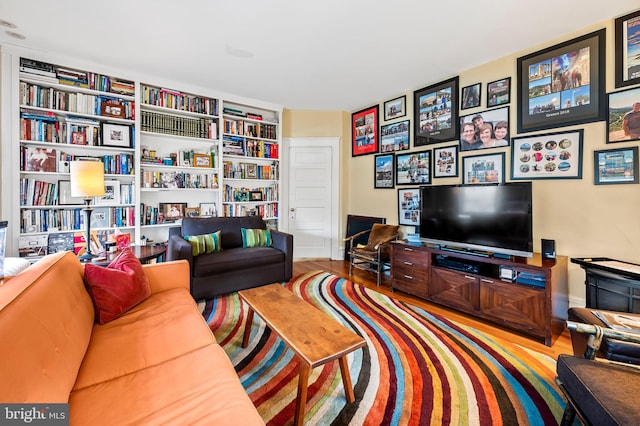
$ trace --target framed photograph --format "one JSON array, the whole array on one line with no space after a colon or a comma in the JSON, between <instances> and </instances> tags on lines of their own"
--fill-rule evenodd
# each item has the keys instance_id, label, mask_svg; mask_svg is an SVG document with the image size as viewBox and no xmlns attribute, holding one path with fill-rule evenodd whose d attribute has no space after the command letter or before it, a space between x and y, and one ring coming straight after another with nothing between
<instances>
[{"instance_id":1,"label":"framed photograph","mask_svg":"<svg viewBox=\"0 0 640 426\"><path fill-rule=\"evenodd\" d=\"M55 149L36 147L25 147L23 152L24 164L24 170L32 172L56 172L57 160L57 152Z\"/></svg>"},{"instance_id":2,"label":"framed photograph","mask_svg":"<svg viewBox=\"0 0 640 426\"><path fill-rule=\"evenodd\" d=\"M404 154L395 154L395 170L396 177L395 179L396 185L404 185L427 184L431 183L430 160L431 150L427 150L425 151L415 152Z\"/></svg>"},{"instance_id":3,"label":"framed photograph","mask_svg":"<svg viewBox=\"0 0 640 426\"><path fill-rule=\"evenodd\" d=\"M257 177L257 164L253 163L244 163L245 167L245 178L250 179L256 179Z\"/></svg>"},{"instance_id":4,"label":"framed photograph","mask_svg":"<svg viewBox=\"0 0 640 426\"><path fill-rule=\"evenodd\" d=\"M370 154L374 154L379 152L379 137L378 133L379 111L379 106L377 105L357 112L352 114L352 157Z\"/></svg>"},{"instance_id":5,"label":"framed photograph","mask_svg":"<svg viewBox=\"0 0 640 426\"><path fill-rule=\"evenodd\" d=\"M507 146L509 145L509 107L507 106L459 117L461 133L460 142L461 151L476 150Z\"/></svg>"},{"instance_id":6,"label":"framed photograph","mask_svg":"<svg viewBox=\"0 0 640 426\"><path fill-rule=\"evenodd\" d=\"M249 191L249 201L263 201L263 192L258 190L254 191Z\"/></svg>"},{"instance_id":7,"label":"framed photograph","mask_svg":"<svg viewBox=\"0 0 640 426\"><path fill-rule=\"evenodd\" d=\"M394 188L394 154L381 154L375 156L374 184L374 188Z\"/></svg>"},{"instance_id":8,"label":"framed photograph","mask_svg":"<svg viewBox=\"0 0 640 426\"><path fill-rule=\"evenodd\" d=\"M638 177L638 146L616 149L594 151L594 176L596 185L609 184L636 184L639 182Z\"/></svg>"},{"instance_id":9,"label":"framed photograph","mask_svg":"<svg viewBox=\"0 0 640 426\"><path fill-rule=\"evenodd\" d=\"M404 188L398 189L398 225L420 226L420 191L418 187L414 188Z\"/></svg>"},{"instance_id":10,"label":"framed photograph","mask_svg":"<svg viewBox=\"0 0 640 426\"><path fill-rule=\"evenodd\" d=\"M414 131L415 136L414 145L419 146L443 142L459 138L458 115L458 86L459 76L450 79L418 90L414 92Z\"/></svg>"},{"instance_id":11,"label":"framed photograph","mask_svg":"<svg viewBox=\"0 0 640 426\"><path fill-rule=\"evenodd\" d=\"M92 229L101 228L111 228L111 223L110 219L111 217L111 207L93 207L91 216L90 221L90 225Z\"/></svg>"},{"instance_id":12,"label":"framed photograph","mask_svg":"<svg viewBox=\"0 0 640 426\"><path fill-rule=\"evenodd\" d=\"M406 116L406 95L398 98L384 102L384 120L386 121Z\"/></svg>"},{"instance_id":13,"label":"framed photograph","mask_svg":"<svg viewBox=\"0 0 640 426\"><path fill-rule=\"evenodd\" d=\"M172 222L184 218L186 209L187 207L187 203L159 203L159 211L163 214L164 218L164 222Z\"/></svg>"},{"instance_id":14,"label":"framed photograph","mask_svg":"<svg viewBox=\"0 0 640 426\"><path fill-rule=\"evenodd\" d=\"M185 217L199 217L200 215L200 207L186 207L185 210Z\"/></svg>"},{"instance_id":15,"label":"framed photograph","mask_svg":"<svg viewBox=\"0 0 640 426\"><path fill-rule=\"evenodd\" d=\"M76 131L71 133L71 143L77 145L86 145L87 143L86 139L86 135L85 133Z\"/></svg>"},{"instance_id":16,"label":"framed photograph","mask_svg":"<svg viewBox=\"0 0 640 426\"><path fill-rule=\"evenodd\" d=\"M507 77L499 80L494 81L487 84L487 107L492 107L510 103L510 95L511 77Z\"/></svg>"},{"instance_id":17,"label":"framed photograph","mask_svg":"<svg viewBox=\"0 0 640 426\"><path fill-rule=\"evenodd\" d=\"M102 117L103 116L125 119L125 108L123 105L115 104L111 102L102 102L100 108Z\"/></svg>"},{"instance_id":18,"label":"framed photograph","mask_svg":"<svg viewBox=\"0 0 640 426\"><path fill-rule=\"evenodd\" d=\"M614 24L615 48L615 87L617 88L640 83L640 10L615 19Z\"/></svg>"},{"instance_id":19,"label":"framed photograph","mask_svg":"<svg viewBox=\"0 0 640 426\"><path fill-rule=\"evenodd\" d=\"M127 148L131 148L131 127L126 125L121 125L109 123L102 123L102 145L105 146Z\"/></svg>"},{"instance_id":20,"label":"framed photograph","mask_svg":"<svg viewBox=\"0 0 640 426\"><path fill-rule=\"evenodd\" d=\"M607 94L608 95L607 136L607 143L620 142L626 142L636 140L640 140L640 87Z\"/></svg>"},{"instance_id":21,"label":"framed photograph","mask_svg":"<svg viewBox=\"0 0 640 426\"><path fill-rule=\"evenodd\" d=\"M472 85L464 87L462 89L461 109L465 109L472 108L480 106L481 102L481 83L477 83Z\"/></svg>"},{"instance_id":22,"label":"framed photograph","mask_svg":"<svg viewBox=\"0 0 640 426\"><path fill-rule=\"evenodd\" d=\"M120 204L120 181L116 180L104 180L104 190L105 192L103 196L99 196L94 198L94 205L116 205Z\"/></svg>"},{"instance_id":23,"label":"framed photograph","mask_svg":"<svg viewBox=\"0 0 640 426\"><path fill-rule=\"evenodd\" d=\"M605 28L517 59L517 73L518 77L517 90L518 97L517 108L518 134L537 130L554 128L605 120L605 47L606 35Z\"/></svg>"},{"instance_id":24,"label":"framed photograph","mask_svg":"<svg viewBox=\"0 0 640 426\"><path fill-rule=\"evenodd\" d=\"M194 156L194 161L193 166L196 167L207 168L211 168L212 166L212 160L210 155L206 154L201 154L195 153Z\"/></svg>"},{"instance_id":25,"label":"framed photograph","mask_svg":"<svg viewBox=\"0 0 640 426\"><path fill-rule=\"evenodd\" d=\"M434 159L433 178L453 177L458 177L458 147L454 145L446 147L436 148L433 151Z\"/></svg>"},{"instance_id":26,"label":"framed photograph","mask_svg":"<svg viewBox=\"0 0 640 426\"><path fill-rule=\"evenodd\" d=\"M482 155L466 156L462 158L462 166L463 184L475 184L498 183L504 183L505 157L504 151L499 153Z\"/></svg>"},{"instance_id":27,"label":"framed photograph","mask_svg":"<svg viewBox=\"0 0 640 426\"><path fill-rule=\"evenodd\" d=\"M410 120L405 120L396 123L385 125L380 127L381 142L380 151L381 153L406 150L410 150Z\"/></svg>"},{"instance_id":28,"label":"framed photograph","mask_svg":"<svg viewBox=\"0 0 640 426\"><path fill-rule=\"evenodd\" d=\"M582 157L583 129L569 131L512 138L511 159L511 180L550 179L582 179Z\"/></svg>"},{"instance_id":29,"label":"framed photograph","mask_svg":"<svg viewBox=\"0 0 640 426\"><path fill-rule=\"evenodd\" d=\"M216 203L200 203L200 216L203 217L216 217L217 215L217 207Z\"/></svg>"},{"instance_id":30,"label":"framed photograph","mask_svg":"<svg viewBox=\"0 0 640 426\"><path fill-rule=\"evenodd\" d=\"M71 197L71 186L70 181L66 180L58 180L58 205L84 205L84 197Z\"/></svg>"}]
</instances>

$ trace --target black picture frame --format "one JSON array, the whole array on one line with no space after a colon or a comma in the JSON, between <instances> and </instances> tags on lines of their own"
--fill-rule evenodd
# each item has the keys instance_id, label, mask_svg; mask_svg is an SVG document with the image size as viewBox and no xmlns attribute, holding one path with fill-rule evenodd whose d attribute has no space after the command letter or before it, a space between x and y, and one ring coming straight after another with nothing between
<instances>
[{"instance_id":1,"label":"black picture frame","mask_svg":"<svg viewBox=\"0 0 640 426\"><path fill-rule=\"evenodd\" d=\"M423 151L416 151L408 153L399 154L395 154L395 182L396 186L404 185L431 184L431 150L425 150Z\"/></svg>"},{"instance_id":2,"label":"black picture frame","mask_svg":"<svg viewBox=\"0 0 640 426\"><path fill-rule=\"evenodd\" d=\"M606 29L601 29L593 32L519 58L517 60L517 92L518 96L517 109L518 133L522 133L605 120L605 53Z\"/></svg>"},{"instance_id":3,"label":"black picture frame","mask_svg":"<svg viewBox=\"0 0 640 426\"><path fill-rule=\"evenodd\" d=\"M374 156L374 189L387 189L394 188L394 181L395 171L394 167L395 163L394 154L379 154Z\"/></svg>"},{"instance_id":4,"label":"black picture frame","mask_svg":"<svg viewBox=\"0 0 640 426\"><path fill-rule=\"evenodd\" d=\"M636 122L640 126L640 87L636 87L616 92L609 93L607 99L607 143L626 142L640 140L640 127L638 127L628 128L629 120L625 124L625 119L629 118L628 113L638 117L634 121L630 121L634 126Z\"/></svg>"},{"instance_id":5,"label":"black picture frame","mask_svg":"<svg viewBox=\"0 0 640 426\"><path fill-rule=\"evenodd\" d=\"M378 131L379 117L379 106L377 105L352 113L352 157L364 155L375 154L379 152L379 135Z\"/></svg>"},{"instance_id":6,"label":"black picture frame","mask_svg":"<svg viewBox=\"0 0 640 426\"><path fill-rule=\"evenodd\" d=\"M410 148L410 137L411 129L410 120L405 120L394 123L380 126L380 153L409 150Z\"/></svg>"},{"instance_id":7,"label":"black picture frame","mask_svg":"<svg viewBox=\"0 0 640 426\"><path fill-rule=\"evenodd\" d=\"M477 83L472 85L466 86L462 88L461 103L460 110L472 108L480 106L481 102L481 83Z\"/></svg>"},{"instance_id":8,"label":"black picture frame","mask_svg":"<svg viewBox=\"0 0 640 426\"><path fill-rule=\"evenodd\" d=\"M460 117L460 127L461 131L460 140L460 145L461 151L468 151L495 148L509 146L510 117L509 106L505 106L461 116ZM470 125L474 128L473 140L467 140L468 132Z\"/></svg>"},{"instance_id":9,"label":"black picture frame","mask_svg":"<svg viewBox=\"0 0 640 426\"><path fill-rule=\"evenodd\" d=\"M462 157L462 183L470 185L473 184L505 183L505 152L497 152L489 154L471 155Z\"/></svg>"},{"instance_id":10,"label":"black picture frame","mask_svg":"<svg viewBox=\"0 0 640 426\"><path fill-rule=\"evenodd\" d=\"M458 177L459 162L458 147L456 144L451 146L433 148L433 178Z\"/></svg>"},{"instance_id":11,"label":"black picture frame","mask_svg":"<svg viewBox=\"0 0 640 426\"><path fill-rule=\"evenodd\" d=\"M622 148L615 149L599 150L594 151L594 185L617 184L638 184L638 146Z\"/></svg>"},{"instance_id":12,"label":"black picture frame","mask_svg":"<svg viewBox=\"0 0 640 426\"><path fill-rule=\"evenodd\" d=\"M640 10L638 10L614 19L614 35L615 43L614 52L615 74L615 87L618 88L636 84L640 84L640 65L629 65L629 58L636 57L640 54Z\"/></svg>"},{"instance_id":13,"label":"black picture frame","mask_svg":"<svg viewBox=\"0 0 640 426\"><path fill-rule=\"evenodd\" d=\"M406 95L384 102L383 106L384 114L384 121L387 121L406 116Z\"/></svg>"},{"instance_id":14,"label":"black picture frame","mask_svg":"<svg viewBox=\"0 0 640 426\"><path fill-rule=\"evenodd\" d=\"M101 125L101 141L103 146L125 148L132 148L131 139L131 126L104 122Z\"/></svg>"},{"instance_id":15,"label":"black picture frame","mask_svg":"<svg viewBox=\"0 0 640 426\"><path fill-rule=\"evenodd\" d=\"M512 137L511 142L511 180L563 179L582 179L583 129L577 129L568 131Z\"/></svg>"},{"instance_id":16,"label":"black picture frame","mask_svg":"<svg viewBox=\"0 0 640 426\"><path fill-rule=\"evenodd\" d=\"M505 105L510 103L511 84L511 77L506 77L501 79L490 82L487 85L487 108L501 105Z\"/></svg>"},{"instance_id":17,"label":"black picture frame","mask_svg":"<svg viewBox=\"0 0 640 426\"><path fill-rule=\"evenodd\" d=\"M421 146L453 140L459 138L458 113L458 90L459 76L414 91L414 146Z\"/></svg>"},{"instance_id":18,"label":"black picture frame","mask_svg":"<svg viewBox=\"0 0 640 426\"><path fill-rule=\"evenodd\" d=\"M420 226L420 212L421 208L420 201L420 187L414 187L412 188L398 188L398 224L408 226Z\"/></svg>"}]
</instances>

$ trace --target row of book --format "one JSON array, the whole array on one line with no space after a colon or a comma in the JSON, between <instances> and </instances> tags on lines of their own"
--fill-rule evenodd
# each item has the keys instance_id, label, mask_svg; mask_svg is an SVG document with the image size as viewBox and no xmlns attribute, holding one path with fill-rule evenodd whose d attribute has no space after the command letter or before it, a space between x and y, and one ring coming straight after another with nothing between
<instances>
[{"instance_id":1,"label":"row of book","mask_svg":"<svg viewBox=\"0 0 640 426\"><path fill-rule=\"evenodd\" d=\"M133 154L128 153L103 155L98 157L81 156L73 154L69 154L52 148L44 147L40 147L20 146L20 170L28 172L65 173L69 173L69 162L82 158L82 159L94 158L104 163L104 174L130 175L134 173Z\"/></svg>"},{"instance_id":2,"label":"row of book","mask_svg":"<svg viewBox=\"0 0 640 426\"><path fill-rule=\"evenodd\" d=\"M145 85L141 85L141 98L143 103L156 106L191 112L216 116L218 115L218 101L217 99L183 93L178 91L165 88L159 88Z\"/></svg>"},{"instance_id":3,"label":"row of book","mask_svg":"<svg viewBox=\"0 0 640 426\"><path fill-rule=\"evenodd\" d=\"M172 166L192 167L215 168L216 166L216 159L215 146L212 146L210 152L204 152L201 150L196 151L194 150L180 150L170 153L166 156L161 157L153 155L151 153L155 154L155 151L149 151L148 147L142 146L141 164L146 164ZM208 160L208 164L207 166L203 160Z\"/></svg>"},{"instance_id":4,"label":"row of book","mask_svg":"<svg viewBox=\"0 0 640 426\"><path fill-rule=\"evenodd\" d=\"M60 208L58 209L23 209L21 215L20 232L24 234L61 231L78 230L84 229L85 225L85 216L81 208L64 209ZM117 207L92 207L91 224L91 228L100 228L125 227L134 226L135 211L135 207L131 206L121 206Z\"/></svg>"},{"instance_id":5,"label":"row of book","mask_svg":"<svg viewBox=\"0 0 640 426\"><path fill-rule=\"evenodd\" d=\"M28 106L49 109L100 116L115 116L105 112L105 106L118 106L122 107L122 115L117 118L129 119L133 120L135 116L135 102L106 95L96 95L78 92L70 92L21 81L19 93L20 104Z\"/></svg>"},{"instance_id":6,"label":"row of book","mask_svg":"<svg viewBox=\"0 0 640 426\"><path fill-rule=\"evenodd\" d=\"M171 172L167 172L144 170L141 175L142 183L142 187L147 188L176 188L197 189L217 189L219 186L217 173L203 173Z\"/></svg>"},{"instance_id":7,"label":"row of book","mask_svg":"<svg viewBox=\"0 0 640 426\"><path fill-rule=\"evenodd\" d=\"M66 68L47 63L26 58L20 58L20 71L26 73L32 78L46 82L64 84L87 88L93 90L108 92L125 95L134 95L135 85L133 81L115 78L96 73L89 72Z\"/></svg>"},{"instance_id":8,"label":"row of book","mask_svg":"<svg viewBox=\"0 0 640 426\"><path fill-rule=\"evenodd\" d=\"M229 155L244 156L256 158L271 158L275 159L279 158L279 145L276 143L259 140L248 140L241 136L223 135L223 153Z\"/></svg>"},{"instance_id":9,"label":"row of book","mask_svg":"<svg viewBox=\"0 0 640 426\"><path fill-rule=\"evenodd\" d=\"M236 164L232 162L223 162L223 174L224 178L237 179L253 179L278 180L278 167L277 163L270 165L261 165L253 163L242 163Z\"/></svg>"},{"instance_id":10,"label":"row of book","mask_svg":"<svg viewBox=\"0 0 640 426\"><path fill-rule=\"evenodd\" d=\"M250 188L244 187L236 187L226 184L224 185L223 200L225 202L239 202L262 201L271 202L278 201L278 185L274 184L269 187ZM255 195L259 193L259 198Z\"/></svg>"},{"instance_id":11,"label":"row of book","mask_svg":"<svg viewBox=\"0 0 640 426\"><path fill-rule=\"evenodd\" d=\"M224 107L222 112L226 115L230 115L240 117L244 117L249 119L254 120L260 121L263 120L263 116L260 114L252 112L245 112L239 109L235 108L228 107Z\"/></svg>"},{"instance_id":12,"label":"row of book","mask_svg":"<svg viewBox=\"0 0 640 426\"><path fill-rule=\"evenodd\" d=\"M247 216L258 215L266 219L274 218L277 217L278 211L278 203L272 203L270 204L261 204L250 207L246 205L232 204L227 204L223 205L222 212L224 216L228 217Z\"/></svg>"},{"instance_id":13,"label":"row of book","mask_svg":"<svg viewBox=\"0 0 640 426\"><path fill-rule=\"evenodd\" d=\"M39 111L30 111L22 108L20 122L21 126L20 131L20 138L24 140L42 142L74 144L81 145L98 146L102 144L100 121L92 119L71 116L60 118L54 115L44 115Z\"/></svg>"},{"instance_id":14,"label":"row of book","mask_svg":"<svg viewBox=\"0 0 640 426\"><path fill-rule=\"evenodd\" d=\"M20 178L20 206L45 206L68 205L83 205L83 200L79 197L72 198L70 194L70 181L61 180L56 182L51 182L28 178ZM134 197L133 184L123 184L118 182L117 189L119 194L116 198L120 204L133 204ZM104 181L108 184L111 181Z\"/></svg>"},{"instance_id":15,"label":"row of book","mask_svg":"<svg viewBox=\"0 0 640 426\"><path fill-rule=\"evenodd\" d=\"M156 133L207 139L217 139L217 122L215 119L182 117L147 111L141 111L141 130Z\"/></svg>"},{"instance_id":16,"label":"row of book","mask_svg":"<svg viewBox=\"0 0 640 426\"><path fill-rule=\"evenodd\" d=\"M276 139L277 137L277 133L276 126L271 124L248 122L241 120L223 119L223 133L233 135L257 138Z\"/></svg>"}]
</instances>

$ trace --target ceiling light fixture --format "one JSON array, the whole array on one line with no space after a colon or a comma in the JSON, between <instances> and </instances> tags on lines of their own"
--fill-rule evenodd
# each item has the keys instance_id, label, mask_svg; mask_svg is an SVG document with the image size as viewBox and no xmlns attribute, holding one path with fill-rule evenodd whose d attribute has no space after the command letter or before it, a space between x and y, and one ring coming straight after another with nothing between
<instances>
[{"instance_id":1,"label":"ceiling light fixture","mask_svg":"<svg viewBox=\"0 0 640 426\"><path fill-rule=\"evenodd\" d=\"M6 31L5 33L11 37L16 39L23 40L27 38L23 35L12 31Z\"/></svg>"},{"instance_id":2,"label":"ceiling light fixture","mask_svg":"<svg viewBox=\"0 0 640 426\"><path fill-rule=\"evenodd\" d=\"M9 28L17 28L17 26L11 22L1 19L0 20L0 26L1 26Z\"/></svg>"}]
</instances>

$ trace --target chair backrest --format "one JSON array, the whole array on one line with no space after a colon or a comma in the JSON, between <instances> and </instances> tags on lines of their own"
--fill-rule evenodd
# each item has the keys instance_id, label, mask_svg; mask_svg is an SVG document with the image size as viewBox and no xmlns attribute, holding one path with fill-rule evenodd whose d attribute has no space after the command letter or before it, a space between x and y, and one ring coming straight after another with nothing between
<instances>
[{"instance_id":1,"label":"chair backrest","mask_svg":"<svg viewBox=\"0 0 640 426\"><path fill-rule=\"evenodd\" d=\"M399 225L377 224L378 223L373 224L367 243L367 247L372 249L377 245L382 243L386 243L394 240L398 238Z\"/></svg>"}]
</instances>

